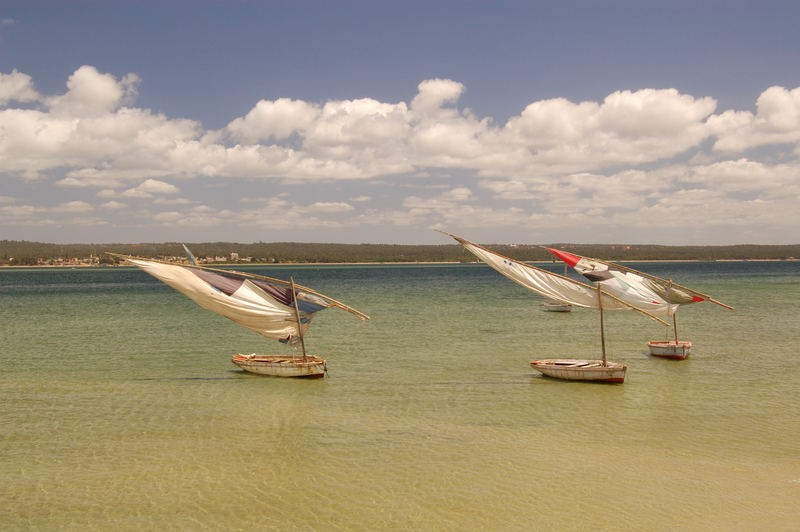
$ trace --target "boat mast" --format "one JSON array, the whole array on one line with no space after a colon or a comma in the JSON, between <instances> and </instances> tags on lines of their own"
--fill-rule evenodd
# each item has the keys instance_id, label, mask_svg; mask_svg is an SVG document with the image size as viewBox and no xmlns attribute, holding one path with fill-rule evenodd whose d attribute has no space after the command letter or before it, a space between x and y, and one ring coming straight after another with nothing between
<instances>
[{"instance_id":1,"label":"boat mast","mask_svg":"<svg viewBox=\"0 0 800 532\"><path fill-rule=\"evenodd\" d=\"M290 277L290 283L292 292L293 300L295 311L298 327L298 333L300 338L303 355L303 362L306 362L307 360L306 350L304 342L304 337L298 304L296 295L295 286L293 279L293 277Z\"/></svg>"},{"instance_id":2,"label":"boat mast","mask_svg":"<svg viewBox=\"0 0 800 532\"><path fill-rule=\"evenodd\" d=\"M605 344L604 335L604 322L602 300L602 292L599 286L597 286L598 302L598 306L600 317L600 331L601 339L602 361L602 365L605 366L607 365Z\"/></svg>"},{"instance_id":3,"label":"boat mast","mask_svg":"<svg viewBox=\"0 0 800 532\"><path fill-rule=\"evenodd\" d=\"M677 307L673 314L673 324L674 336L675 346L677 350L678 344L678 340L677 317ZM666 293L668 297L671 289L672 291L673 282L670 278L666 287Z\"/></svg>"},{"instance_id":4,"label":"boat mast","mask_svg":"<svg viewBox=\"0 0 800 532\"><path fill-rule=\"evenodd\" d=\"M677 319L677 312L673 313L673 324L675 343L677 349L678 344L678 340Z\"/></svg>"}]
</instances>

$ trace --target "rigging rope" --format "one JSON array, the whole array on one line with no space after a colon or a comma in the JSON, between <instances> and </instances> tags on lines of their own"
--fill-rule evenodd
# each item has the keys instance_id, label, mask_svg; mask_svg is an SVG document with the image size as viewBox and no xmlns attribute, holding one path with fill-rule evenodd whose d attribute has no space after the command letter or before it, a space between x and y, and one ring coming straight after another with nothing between
<instances>
[{"instance_id":1,"label":"rigging rope","mask_svg":"<svg viewBox=\"0 0 800 532\"><path fill-rule=\"evenodd\" d=\"M341 338L339 342L329 351L329 355L335 353L348 338L352 336L357 332L360 327L362 327L366 320L359 320L357 324L351 329L350 333Z\"/></svg>"}]
</instances>

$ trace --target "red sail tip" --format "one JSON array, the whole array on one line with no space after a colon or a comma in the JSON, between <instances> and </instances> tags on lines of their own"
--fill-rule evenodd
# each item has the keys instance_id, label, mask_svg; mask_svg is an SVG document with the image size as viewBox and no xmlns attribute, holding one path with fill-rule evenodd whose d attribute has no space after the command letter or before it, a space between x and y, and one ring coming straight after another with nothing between
<instances>
[{"instance_id":1,"label":"red sail tip","mask_svg":"<svg viewBox=\"0 0 800 532\"><path fill-rule=\"evenodd\" d=\"M582 257L566 252L550 248L545 248L560 259L569 265L573 267L582 259Z\"/></svg>"},{"instance_id":2,"label":"red sail tip","mask_svg":"<svg viewBox=\"0 0 800 532\"><path fill-rule=\"evenodd\" d=\"M693 304L695 302L700 302L705 301L705 299L695 295L692 300Z\"/></svg>"}]
</instances>

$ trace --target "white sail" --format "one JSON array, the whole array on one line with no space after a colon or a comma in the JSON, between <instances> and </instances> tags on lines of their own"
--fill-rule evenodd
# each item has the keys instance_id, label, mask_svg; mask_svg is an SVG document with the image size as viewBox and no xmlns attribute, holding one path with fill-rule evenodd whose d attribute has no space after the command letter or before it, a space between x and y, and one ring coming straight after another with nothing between
<instances>
[{"instance_id":1,"label":"white sail","mask_svg":"<svg viewBox=\"0 0 800 532\"><path fill-rule=\"evenodd\" d=\"M705 297L700 297L691 291L677 285L675 285L666 280L660 281L656 281L650 278L637 275L629 271L627 275L636 275L642 284L646 286L669 303L676 306L683 304L689 304L704 301L707 299L713 301L709 298Z\"/></svg>"},{"instance_id":2,"label":"white sail","mask_svg":"<svg viewBox=\"0 0 800 532\"><path fill-rule=\"evenodd\" d=\"M672 317L678 308L678 304L673 304L667 301L649 285L645 281L643 277L632 271L626 271L609 267L608 263L566 253L558 250L546 248L573 267L576 271L597 284L605 291L644 310L661 317ZM567 260L573 257L580 260Z\"/></svg>"},{"instance_id":3,"label":"white sail","mask_svg":"<svg viewBox=\"0 0 800 532\"><path fill-rule=\"evenodd\" d=\"M278 300L259 285L248 279L235 279L218 274L182 266L131 258L127 258L130 262L191 299L200 306L223 316L265 337L283 341L290 341L300 335L294 306ZM307 328L314 311L328 307L319 305L320 299L315 297L313 302L303 302L304 306L311 305L312 312L300 312L303 331Z\"/></svg>"},{"instance_id":4,"label":"white sail","mask_svg":"<svg viewBox=\"0 0 800 532\"><path fill-rule=\"evenodd\" d=\"M663 323L661 319L651 313L619 299L613 295L571 279L503 256L459 237L446 233L452 237L474 255L497 271L518 284L546 298L571 304L578 307L594 309L600 308L597 293L601 294L602 310L636 310Z\"/></svg>"},{"instance_id":5,"label":"white sail","mask_svg":"<svg viewBox=\"0 0 800 532\"><path fill-rule=\"evenodd\" d=\"M731 307L714 300L709 296L676 284L671 281L657 277L610 262L586 257L550 248L546 248L585 277L601 286L603 290L650 312L662 316L673 316L680 305L693 303L707 300L730 309Z\"/></svg>"}]
</instances>

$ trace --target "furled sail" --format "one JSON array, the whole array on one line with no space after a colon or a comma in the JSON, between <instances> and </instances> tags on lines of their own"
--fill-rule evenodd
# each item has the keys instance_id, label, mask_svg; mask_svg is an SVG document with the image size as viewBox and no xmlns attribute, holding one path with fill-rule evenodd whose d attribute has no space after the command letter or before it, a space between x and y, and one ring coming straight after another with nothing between
<instances>
[{"instance_id":1,"label":"furled sail","mask_svg":"<svg viewBox=\"0 0 800 532\"><path fill-rule=\"evenodd\" d=\"M658 315L673 316L680 305L704 301L708 300L727 308L731 308L704 294L676 284L671 281L640 272L611 262L589 258L550 248L546 248L563 261L591 281L596 283L604 290L639 307Z\"/></svg>"},{"instance_id":2,"label":"furled sail","mask_svg":"<svg viewBox=\"0 0 800 532\"><path fill-rule=\"evenodd\" d=\"M223 316L263 336L292 344L304 333L315 313L333 305L330 301L301 290L295 292L300 318L299 327L295 307L295 298L291 288L257 280L174 264L127 257L128 261L190 298L200 306Z\"/></svg>"},{"instance_id":3,"label":"furled sail","mask_svg":"<svg viewBox=\"0 0 800 532\"><path fill-rule=\"evenodd\" d=\"M665 322L653 314L604 291L543 269L510 259L471 242L448 233L443 233L449 235L457 241L466 249L500 273L518 284L546 298L571 304L578 307L596 309L600 308L598 300L598 293L602 294L600 300L603 310L637 310L663 323Z\"/></svg>"}]
</instances>

